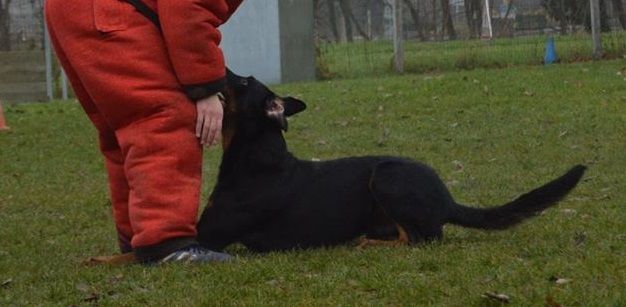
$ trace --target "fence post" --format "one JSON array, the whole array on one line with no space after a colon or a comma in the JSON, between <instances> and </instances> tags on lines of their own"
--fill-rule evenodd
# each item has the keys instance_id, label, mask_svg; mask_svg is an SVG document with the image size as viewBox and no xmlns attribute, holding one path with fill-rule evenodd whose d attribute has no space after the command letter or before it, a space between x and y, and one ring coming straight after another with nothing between
<instances>
[{"instance_id":1,"label":"fence post","mask_svg":"<svg viewBox=\"0 0 626 307\"><path fill-rule=\"evenodd\" d=\"M44 22L44 51L45 55L46 75L46 88L47 96L49 100L54 100L53 85L52 59L51 44L46 22Z\"/></svg>"},{"instance_id":2,"label":"fence post","mask_svg":"<svg viewBox=\"0 0 626 307\"><path fill-rule=\"evenodd\" d=\"M394 45L394 67L397 73L404 73L404 63L403 40L403 25L402 0L393 0L393 15L394 31L393 35Z\"/></svg>"},{"instance_id":3,"label":"fence post","mask_svg":"<svg viewBox=\"0 0 626 307\"><path fill-rule=\"evenodd\" d=\"M485 9L487 22L489 37L489 39L493 39L493 31L491 15L491 11L490 4L489 0L485 0Z\"/></svg>"},{"instance_id":4,"label":"fence post","mask_svg":"<svg viewBox=\"0 0 626 307\"><path fill-rule=\"evenodd\" d=\"M591 22L593 45L593 59L599 59L602 57L603 53L601 41L601 36L600 32L601 28L600 19L600 13L599 0L590 0L590 8Z\"/></svg>"},{"instance_id":5,"label":"fence post","mask_svg":"<svg viewBox=\"0 0 626 307\"><path fill-rule=\"evenodd\" d=\"M63 100L67 100L69 99L68 94L68 89L67 76L64 70L62 68L61 71L61 82L62 98Z\"/></svg>"}]
</instances>

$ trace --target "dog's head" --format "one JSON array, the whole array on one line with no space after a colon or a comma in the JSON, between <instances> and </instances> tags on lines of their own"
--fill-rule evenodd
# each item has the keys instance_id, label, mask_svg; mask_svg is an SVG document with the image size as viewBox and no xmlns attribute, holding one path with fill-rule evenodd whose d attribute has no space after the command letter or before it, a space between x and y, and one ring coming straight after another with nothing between
<instances>
[{"instance_id":1,"label":"dog's head","mask_svg":"<svg viewBox=\"0 0 626 307\"><path fill-rule=\"evenodd\" d=\"M273 130L281 131L279 130L287 131L288 127L287 118L306 109L305 103L292 97L281 97L277 95L269 89L262 83L253 77L243 77L235 74L228 69L227 76L227 85L224 94L226 98L226 105L224 111L224 125L223 132L225 145L225 149L236 131L252 137L261 133Z\"/></svg>"}]
</instances>

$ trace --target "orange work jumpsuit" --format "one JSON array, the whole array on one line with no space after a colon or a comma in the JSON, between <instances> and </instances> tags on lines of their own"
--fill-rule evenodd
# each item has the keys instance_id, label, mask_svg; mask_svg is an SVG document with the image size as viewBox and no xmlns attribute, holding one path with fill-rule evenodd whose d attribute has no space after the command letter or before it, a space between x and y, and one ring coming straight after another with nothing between
<instances>
[{"instance_id":1,"label":"orange work jumpsuit","mask_svg":"<svg viewBox=\"0 0 626 307\"><path fill-rule=\"evenodd\" d=\"M53 45L78 99L99 133L100 148L104 156L108 177L114 217L122 252L134 251L140 261L154 260L195 243L197 216L201 183L202 149L195 135L196 110L194 101L210 96L221 90L225 83L225 64L219 45L221 37L217 28L226 21L240 4L242 0L145 0L146 4L159 14L162 32L129 4L120 0L47 0L45 10L46 20Z\"/></svg>"}]
</instances>

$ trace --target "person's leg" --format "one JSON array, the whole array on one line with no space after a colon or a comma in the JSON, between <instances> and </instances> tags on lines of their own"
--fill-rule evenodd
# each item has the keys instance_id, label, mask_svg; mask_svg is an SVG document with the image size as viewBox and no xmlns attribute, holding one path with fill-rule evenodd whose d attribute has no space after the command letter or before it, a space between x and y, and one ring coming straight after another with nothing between
<instances>
[{"instance_id":1,"label":"person's leg","mask_svg":"<svg viewBox=\"0 0 626 307\"><path fill-rule=\"evenodd\" d=\"M133 235L133 231L130 223L128 209L129 188L124 169L124 159L113 129L109 127L104 118L99 112L71 64L63 49L61 49L55 32L54 27L50 27L49 32L51 40L56 48L55 49L56 54L71 84L77 98L88 116L98 131L99 137L100 149L104 156L105 166L107 170L109 181L109 189L113 214L118 235L118 241L120 249L122 253L127 253L132 251L131 242Z\"/></svg>"},{"instance_id":2,"label":"person's leg","mask_svg":"<svg viewBox=\"0 0 626 307\"><path fill-rule=\"evenodd\" d=\"M194 131L196 115L195 105L186 98L172 68L161 35L154 26L125 2L105 0L79 1L48 0L48 22L57 34L57 44L65 53L97 109L114 131L121 149L125 175L129 186L129 219L133 231L132 246L140 261L147 261L161 258L173 252L195 244L197 214L201 176L202 151Z\"/></svg>"},{"instance_id":3,"label":"person's leg","mask_svg":"<svg viewBox=\"0 0 626 307\"><path fill-rule=\"evenodd\" d=\"M109 187L111 199L113 215L118 236L118 244L122 253L132 252L132 248L131 241L134 236L134 232L129 217L129 198L130 190L124 169L124 158L114 133L107 131L107 134L100 132L100 148L105 157L105 165L108 173L109 183Z\"/></svg>"}]
</instances>

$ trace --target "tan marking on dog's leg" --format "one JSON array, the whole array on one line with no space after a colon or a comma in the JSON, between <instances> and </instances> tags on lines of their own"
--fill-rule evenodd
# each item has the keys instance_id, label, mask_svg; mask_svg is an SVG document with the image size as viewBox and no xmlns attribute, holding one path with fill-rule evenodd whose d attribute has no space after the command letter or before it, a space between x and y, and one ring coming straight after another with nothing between
<instances>
[{"instance_id":1,"label":"tan marking on dog's leg","mask_svg":"<svg viewBox=\"0 0 626 307\"><path fill-rule=\"evenodd\" d=\"M372 246L383 246L396 247L410 244L409 243L409 238L405 230L398 224L396 224L397 229L399 234L397 240L385 240L369 239L365 237L361 238L356 248L359 249L363 249Z\"/></svg>"},{"instance_id":2,"label":"tan marking on dog's leg","mask_svg":"<svg viewBox=\"0 0 626 307\"><path fill-rule=\"evenodd\" d=\"M371 239L363 238L359 244L358 243L357 249L363 249L372 246L382 246L395 247L399 246L404 245L404 243L398 240L383 240Z\"/></svg>"},{"instance_id":3,"label":"tan marking on dog's leg","mask_svg":"<svg viewBox=\"0 0 626 307\"><path fill-rule=\"evenodd\" d=\"M107 265L114 266L118 266L132 264L137 263L134 253L129 253L117 255L107 256L102 256L92 257L82 262L83 265L88 266Z\"/></svg>"},{"instance_id":4,"label":"tan marking on dog's leg","mask_svg":"<svg viewBox=\"0 0 626 307\"><path fill-rule=\"evenodd\" d=\"M399 235L397 240L401 243L405 245L407 245L410 243L409 238L405 230L398 224L396 224L396 227Z\"/></svg>"}]
</instances>

